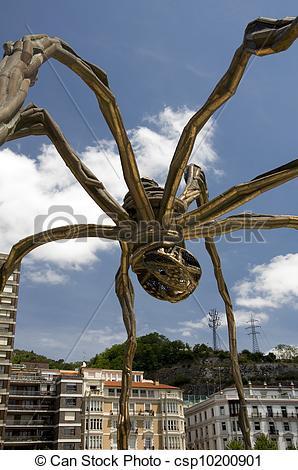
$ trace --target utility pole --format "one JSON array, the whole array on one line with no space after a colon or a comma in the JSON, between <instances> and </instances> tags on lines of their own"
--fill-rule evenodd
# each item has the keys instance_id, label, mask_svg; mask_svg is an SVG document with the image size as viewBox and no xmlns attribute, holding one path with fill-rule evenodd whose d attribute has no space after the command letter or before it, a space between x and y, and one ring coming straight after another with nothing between
<instances>
[{"instance_id":1,"label":"utility pole","mask_svg":"<svg viewBox=\"0 0 298 470\"><path fill-rule=\"evenodd\" d=\"M219 312L216 311L216 309L212 309L209 313L209 319L208 326L212 329L213 335L213 350L217 350L218 349L218 345L217 341L218 337L217 332L218 327L221 325L221 317L219 313Z\"/></svg>"},{"instance_id":2,"label":"utility pole","mask_svg":"<svg viewBox=\"0 0 298 470\"><path fill-rule=\"evenodd\" d=\"M251 325L245 328L248 330L249 330L248 335L252 337L252 351L253 353L260 352L257 336L261 332L257 331L257 328L260 328L260 325L256 325L256 323L260 320L256 320L251 313L251 317L250 320L246 323L248 323Z\"/></svg>"}]
</instances>

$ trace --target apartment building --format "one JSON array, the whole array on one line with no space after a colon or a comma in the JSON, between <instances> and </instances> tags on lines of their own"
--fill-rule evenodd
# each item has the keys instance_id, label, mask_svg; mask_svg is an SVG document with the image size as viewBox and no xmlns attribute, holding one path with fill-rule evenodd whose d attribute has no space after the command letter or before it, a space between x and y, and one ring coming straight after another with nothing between
<instances>
[{"instance_id":1,"label":"apartment building","mask_svg":"<svg viewBox=\"0 0 298 470\"><path fill-rule=\"evenodd\" d=\"M73 450L81 448L81 420L82 398L82 378L79 372L54 370L49 369L47 364L31 364L19 366L13 366L11 373L8 406L4 439L4 449L56 449Z\"/></svg>"},{"instance_id":2,"label":"apartment building","mask_svg":"<svg viewBox=\"0 0 298 470\"><path fill-rule=\"evenodd\" d=\"M129 449L185 449L184 415L182 391L175 387L144 379L143 372L133 372L133 380L129 406L131 422L131 430L129 444ZM83 367L81 371L83 378L83 413L85 417L83 427L83 444L85 449L117 449L117 421L119 410L119 400L121 389L121 371L96 369Z\"/></svg>"},{"instance_id":3,"label":"apartment building","mask_svg":"<svg viewBox=\"0 0 298 470\"><path fill-rule=\"evenodd\" d=\"M14 342L18 296L20 273L17 268L9 278L0 297L0 449L3 449L8 400L9 380L12 361L12 357ZM0 253L0 268L6 260L7 255Z\"/></svg>"},{"instance_id":4,"label":"apartment building","mask_svg":"<svg viewBox=\"0 0 298 470\"><path fill-rule=\"evenodd\" d=\"M251 439L253 443L260 434L264 433L277 442L278 448L282 450L298 444L298 401L297 388L292 384L286 387L280 385L276 387L262 386L253 386L250 382L245 391L251 430ZM236 388L227 388L214 394L205 400L185 409L186 429L186 441L187 449L225 449L228 442L235 439L242 440L242 436L238 422L239 404Z\"/></svg>"}]
</instances>

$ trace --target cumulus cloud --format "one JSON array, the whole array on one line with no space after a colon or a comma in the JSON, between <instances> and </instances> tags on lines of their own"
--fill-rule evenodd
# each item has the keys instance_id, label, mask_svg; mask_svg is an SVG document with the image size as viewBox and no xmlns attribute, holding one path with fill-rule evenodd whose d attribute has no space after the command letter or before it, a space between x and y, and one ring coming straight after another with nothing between
<instances>
[{"instance_id":1,"label":"cumulus cloud","mask_svg":"<svg viewBox=\"0 0 298 470\"><path fill-rule=\"evenodd\" d=\"M239 281L233 288L236 294L236 304L241 307L260 310L264 308L273 309L281 308L282 306L287 305L297 309L298 305L297 298L298 300L298 253L291 253L284 255L276 256L267 263L255 266L250 270L248 278Z\"/></svg>"},{"instance_id":2,"label":"cumulus cloud","mask_svg":"<svg viewBox=\"0 0 298 470\"><path fill-rule=\"evenodd\" d=\"M0 230L1 240L0 251L8 252L12 245L20 239L51 227L77 223L111 223L76 181L53 146L44 144L35 159L20 152L15 152L8 148L0 149ZM187 108L175 110L167 106L157 115L146 118L146 125L130 130L129 135L136 153L141 175L152 177L163 185L169 164L182 129L194 111ZM91 265L96 262L101 251L114 248L115 243L103 240L91 239L87 242L72 240L65 242L53 242L34 250L30 256L31 260L46 263L52 263L60 268L68 268L79 269L83 266ZM96 145L86 147L80 155L81 159L97 176L116 199L120 202L127 191L122 175L120 160L113 140L102 140ZM214 127L212 119L204 128L194 150L192 160L207 169L215 169L217 157L214 147ZM31 275L31 281L38 279L38 276Z\"/></svg>"},{"instance_id":3,"label":"cumulus cloud","mask_svg":"<svg viewBox=\"0 0 298 470\"><path fill-rule=\"evenodd\" d=\"M28 280L34 283L43 284L47 284L58 285L65 284L68 282L69 278L66 274L50 268L46 269L38 270L27 270L25 276Z\"/></svg>"}]
</instances>

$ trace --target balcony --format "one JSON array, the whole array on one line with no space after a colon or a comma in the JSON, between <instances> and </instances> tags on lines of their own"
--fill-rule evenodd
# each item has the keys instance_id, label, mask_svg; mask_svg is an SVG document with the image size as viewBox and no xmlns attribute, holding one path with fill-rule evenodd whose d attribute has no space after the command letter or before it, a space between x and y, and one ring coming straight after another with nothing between
<instances>
[{"instance_id":1,"label":"balcony","mask_svg":"<svg viewBox=\"0 0 298 470\"><path fill-rule=\"evenodd\" d=\"M278 437L279 433L279 430L275 429L271 428L273 429L269 429L268 433L270 434L268 435L277 435Z\"/></svg>"},{"instance_id":2,"label":"balcony","mask_svg":"<svg viewBox=\"0 0 298 470\"><path fill-rule=\"evenodd\" d=\"M36 404L32 405L25 404L21 405L16 405L8 403L8 410L17 410L28 411L37 410L52 411L54 410L53 406L47 405Z\"/></svg>"},{"instance_id":3,"label":"balcony","mask_svg":"<svg viewBox=\"0 0 298 470\"><path fill-rule=\"evenodd\" d=\"M45 397L43 396L52 397L56 395L56 392L47 392L49 391L43 392L39 390L37 391L19 390L15 389L11 389L9 393L13 396L40 396Z\"/></svg>"},{"instance_id":4,"label":"balcony","mask_svg":"<svg viewBox=\"0 0 298 470\"><path fill-rule=\"evenodd\" d=\"M40 425L47 427L48 426L53 426L53 424L44 420L39 420L33 419L31 420L6 420L6 426L10 426L8 427L15 426L19 426L28 427L28 426L32 427Z\"/></svg>"},{"instance_id":5,"label":"balcony","mask_svg":"<svg viewBox=\"0 0 298 470\"><path fill-rule=\"evenodd\" d=\"M154 416L154 414L155 414L153 410L140 410L138 413L139 416Z\"/></svg>"},{"instance_id":6,"label":"balcony","mask_svg":"<svg viewBox=\"0 0 298 470\"><path fill-rule=\"evenodd\" d=\"M38 436L34 435L36 436L5 436L4 442L38 442L38 441L42 442L47 441L51 441L53 440L53 436Z\"/></svg>"}]
</instances>

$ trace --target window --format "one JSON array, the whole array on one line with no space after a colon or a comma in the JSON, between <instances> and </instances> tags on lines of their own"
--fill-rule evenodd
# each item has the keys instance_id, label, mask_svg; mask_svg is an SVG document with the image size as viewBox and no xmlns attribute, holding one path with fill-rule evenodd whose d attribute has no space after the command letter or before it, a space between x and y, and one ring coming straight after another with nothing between
<instances>
[{"instance_id":1,"label":"window","mask_svg":"<svg viewBox=\"0 0 298 470\"><path fill-rule=\"evenodd\" d=\"M204 414L205 420L207 420L207 411L205 411Z\"/></svg>"},{"instance_id":2,"label":"window","mask_svg":"<svg viewBox=\"0 0 298 470\"><path fill-rule=\"evenodd\" d=\"M155 394L155 391L153 390L148 390L148 397L154 398Z\"/></svg>"},{"instance_id":3,"label":"window","mask_svg":"<svg viewBox=\"0 0 298 470\"><path fill-rule=\"evenodd\" d=\"M11 285L6 285L3 290L3 292L9 293L13 293L13 286Z\"/></svg>"},{"instance_id":4,"label":"window","mask_svg":"<svg viewBox=\"0 0 298 470\"><path fill-rule=\"evenodd\" d=\"M89 421L89 429L92 430L102 430L102 419L98 418L90 418ZM88 425L86 422L87 426L87 430L88 429Z\"/></svg>"},{"instance_id":5,"label":"window","mask_svg":"<svg viewBox=\"0 0 298 470\"><path fill-rule=\"evenodd\" d=\"M223 438L223 441L224 449L226 449L227 443L227 438Z\"/></svg>"},{"instance_id":6,"label":"window","mask_svg":"<svg viewBox=\"0 0 298 470\"><path fill-rule=\"evenodd\" d=\"M128 449L132 450L136 449L136 438L137 440L136 436L130 436L129 439L128 445Z\"/></svg>"},{"instance_id":7,"label":"window","mask_svg":"<svg viewBox=\"0 0 298 470\"><path fill-rule=\"evenodd\" d=\"M208 430L208 426L206 426L205 429L206 436L210 435L209 434Z\"/></svg>"},{"instance_id":8,"label":"window","mask_svg":"<svg viewBox=\"0 0 298 470\"><path fill-rule=\"evenodd\" d=\"M97 412L102 411L102 402L99 400L92 399L88 405L87 406L88 411L90 407L90 411Z\"/></svg>"},{"instance_id":9,"label":"window","mask_svg":"<svg viewBox=\"0 0 298 470\"><path fill-rule=\"evenodd\" d=\"M135 403L129 403L129 412L130 414L134 414L135 410Z\"/></svg>"},{"instance_id":10,"label":"window","mask_svg":"<svg viewBox=\"0 0 298 470\"><path fill-rule=\"evenodd\" d=\"M290 427L288 422L284 422L284 431L290 431Z\"/></svg>"},{"instance_id":11,"label":"window","mask_svg":"<svg viewBox=\"0 0 298 470\"><path fill-rule=\"evenodd\" d=\"M151 429L152 425L152 420L148 419L147 418L144 422L144 429L149 430Z\"/></svg>"},{"instance_id":12,"label":"window","mask_svg":"<svg viewBox=\"0 0 298 470\"><path fill-rule=\"evenodd\" d=\"M227 427L226 429L226 422L222 422L221 425L222 431L226 431Z\"/></svg>"},{"instance_id":13,"label":"window","mask_svg":"<svg viewBox=\"0 0 298 470\"><path fill-rule=\"evenodd\" d=\"M167 411L168 413L177 414L178 412L178 406L176 402L168 402L167 405ZM197 417L195 414L195 422L197 422Z\"/></svg>"},{"instance_id":14,"label":"window","mask_svg":"<svg viewBox=\"0 0 298 470\"><path fill-rule=\"evenodd\" d=\"M252 412L254 416L258 416L258 406L254 405L252 407Z\"/></svg>"},{"instance_id":15,"label":"window","mask_svg":"<svg viewBox=\"0 0 298 470\"><path fill-rule=\"evenodd\" d=\"M77 391L77 384L73 384L67 383L66 386L66 392L68 392L72 393Z\"/></svg>"},{"instance_id":16,"label":"window","mask_svg":"<svg viewBox=\"0 0 298 470\"><path fill-rule=\"evenodd\" d=\"M144 448L147 449L152 449L152 438L150 436L146 436L145 440L144 441Z\"/></svg>"},{"instance_id":17,"label":"window","mask_svg":"<svg viewBox=\"0 0 298 470\"><path fill-rule=\"evenodd\" d=\"M236 432L236 422L234 421L232 421L232 428L233 432Z\"/></svg>"},{"instance_id":18,"label":"window","mask_svg":"<svg viewBox=\"0 0 298 470\"><path fill-rule=\"evenodd\" d=\"M87 443L88 441L87 447L90 449L102 449L102 436L100 435L90 435L89 438L89 443L87 437Z\"/></svg>"},{"instance_id":19,"label":"window","mask_svg":"<svg viewBox=\"0 0 298 470\"><path fill-rule=\"evenodd\" d=\"M12 304L12 299L10 298L6 298L2 297L0 300L1 300L1 303L8 304Z\"/></svg>"},{"instance_id":20,"label":"window","mask_svg":"<svg viewBox=\"0 0 298 470\"><path fill-rule=\"evenodd\" d=\"M201 413L199 414L200 422L202 422L202 414Z\"/></svg>"},{"instance_id":21,"label":"window","mask_svg":"<svg viewBox=\"0 0 298 470\"><path fill-rule=\"evenodd\" d=\"M113 414L114 413L118 413L119 411L119 403L117 402L113 402L112 407Z\"/></svg>"},{"instance_id":22,"label":"window","mask_svg":"<svg viewBox=\"0 0 298 470\"><path fill-rule=\"evenodd\" d=\"M109 388L108 391L108 396L115 396L115 389L113 388Z\"/></svg>"},{"instance_id":23,"label":"window","mask_svg":"<svg viewBox=\"0 0 298 470\"><path fill-rule=\"evenodd\" d=\"M65 421L75 421L76 413L74 412L65 412Z\"/></svg>"},{"instance_id":24,"label":"window","mask_svg":"<svg viewBox=\"0 0 298 470\"><path fill-rule=\"evenodd\" d=\"M168 420L164 423L164 427L165 431L167 429L170 431L174 431L179 430L178 424L177 420Z\"/></svg>"},{"instance_id":25,"label":"window","mask_svg":"<svg viewBox=\"0 0 298 470\"><path fill-rule=\"evenodd\" d=\"M132 396L134 397L138 397L139 395L139 390L137 389L133 389L132 392Z\"/></svg>"},{"instance_id":26,"label":"window","mask_svg":"<svg viewBox=\"0 0 298 470\"><path fill-rule=\"evenodd\" d=\"M196 429L195 432L196 438L198 438L198 429Z\"/></svg>"},{"instance_id":27,"label":"window","mask_svg":"<svg viewBox=\"0 0 298 470\"><path fill-rule=\"evenodd\" d=\"M168 439L168 449L180 449L180 441L179 436L169 436Z\"/></svg>"},{"instance_id":28,"label":"window","mask_svg":"<svg viewBox=\"0 0 298 470\"><path fill-rule=\"evenodd\" d=\"M214 422L213 425L213 434L216 434L216 427Z\"/></svg>"},{"instance_id":29,"label":"window","mask_svg":"<svg viewBox=\"0 0 298 470\"><path fill-rule=\"evenodd\" d=\"M76 398L66 398L65 401L65 406L68 407L75 407L76 405Z\"/></svg>"},{"instance_id":30,"label":"window","mask_svg":"<svg viewBox=\"0 0 298 470\"><path fill-rule=\"evenodd\" d=\"M152 407L151 408L151 403L149 402L145 403L144 404L144 409L146 412L150 412Z\"/></svg>"},{"instance_id":31,"label":"window","mask_svg":"<svg viewBox=\"0 0 298 470\"><path fill-rule=\"evenodd\" d=\"M8 344L8 338L1 338L0 336L0 345L5 346Z\"/></svg>"},{"instance_id":32,"label":"window","mask_svg":"<svg viewBox=\"0 0 298 470\"><path fill-rule=\"evenodd\" d=\"M292 447L293 446L292 439L290 438L286 438L286 448L288 449Z\"/></svg>"},{"instance_id":33,"label":"window","mask_svg":"<svg viewBox=\"0 0 298 470\"><path fill-rule=\"evenodd\" d=\"M75 443L63 443L63 449L66 450L75 450Z\"/></svg>"},{"instance_id":34,"label":"window","mask_svg":"<svg viewBox=\"0 0 298 470\"><path fill-rule=\"evenodd\" d=\"M286 406L281 406L281 409L282 417L287 417L288 415Z\"/></svg>"},{"instance_id":35,"label":"window","mask_svg":"<svg viewBox=\"0 0 298 470\"><path fill-rule=\"evenodd\" d=\"M141 389L140 392L140 396L142 397L146 397L147 395L146 390L145 389Z\"/></svg>"},{"instance_id":36,"label":"window","mask_svg":"<svg viewBox=\"0 0 298 470\"><path fill-rule=\"evenodd\" d=\"M221 416L225 415L225 407L224 406L220 406L220 414Z\"/></svg>"},{"instance_id":37,"label":"window","mask_svg":"<svg viewBox=\"0 0 298 470\"><path fill-rule=\"evenodd\" d=\"M267 406L267 416L269 417L273 417L273 415L272 406Z\"/></svg>"},{"instance_id":38,"label":"window","mask_svg":"<svg viewBox=\"0 0 298 470\"><path fill-rule=\"evenodd\" d=\"M260 431L260 422L254 422L254 427L255 431Z\"/></svg>"},{"instance_id":39,"label":"window","mask_svg":"<svg viewBox=\"0 0 298 470\"><path fill-rule=\"evenodd\" d=\"M214 408L211 408L211 416L214 417Z\"/></svg>"},{"instance_id":40,"label":"window","mask_svg":"<svg viewBox=\"0 0 298 470\"><path fill-rule=\"evenodd\" d=\"M65 427L63 432L64 434L64 436L75 436L75 428L73 427L74 428L70 427Z\"/></svg>"}]
</instances>

